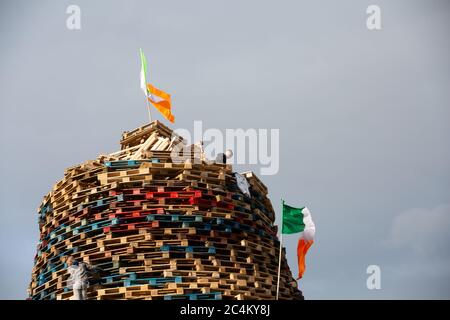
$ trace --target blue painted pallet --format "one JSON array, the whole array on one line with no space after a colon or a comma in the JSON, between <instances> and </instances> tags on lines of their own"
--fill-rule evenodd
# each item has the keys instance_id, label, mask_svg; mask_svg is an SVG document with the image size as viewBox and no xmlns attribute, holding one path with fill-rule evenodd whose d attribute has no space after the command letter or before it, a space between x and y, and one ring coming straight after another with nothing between
<instances>
[{"instance_id":1,"label":"blue painted pallet","mask_svg":"<svg viewBox=\"0 0 450 320\"><path fill-rule=\"evenodd\" d=\"M162 284L170 282L181 283L182 281L182 277L180 276L177 276L173 277L164 277L148 278L144 278L142 279L151 280L152 284ZM129 280L135 280L139 279L136 273L132 273L134 274L130 274Z\"/></svg>"},{"instance_id":2,"label":"blue painted pallet","mask_svg":"<svg viewBox=\"0 0 450 320\"><path fill-rule=\"evenodd\" d=\"M81 226L68 231L66 230L60 234L57 233L68 227L66 225L62 225L53 230L50 234L43 238L43 240L49 241L49 244L52 245L56 244L57 242L64 241L68 236L75 235L88 231L92 231L103 227L104 226L114 225L120 223L117 217L112 219L104 221L97 222L90 224Z\"/></svg>"},{"instance_id":3,"label":"blue painted pallet","mask_svg":"<svg viewBox=\"0 0 450 320\"><path fill-rule=\"evenodd\" d=\"M66 224L62 224L60 225L54 229L47 235L43 238L43 240L47 240L52 239L56 237L57 237L59 232L63 231L67 226Z\"/></svg>"},{"instance_id":4,"label":"blue painted pallet","mask_svg":"<svg viewBox=\"0 0 450 320\"><path fill-rule=\"evenodd\" d=\"M45 268L44 270L43 268L43 273L50 273L56 272L62 269L63 269L63 264L57 264L59 265L52 264L48 264Z\"/></svg>"},{"instance_id":5,"label":"blue painted pallet","mask_svg":"<svg viewBox=\"0 0 450 320\"><path fill-rule=\"evenodd\" d=\"M56 266L61 265L62 265L61 263L61 259L64 255L64 253L61 253L49 259L48 262Z\"/></svg>"},{"instance_id":6,"label":"blue painted pallet","mask_svg":"<svg viewBox=\"0 0 450 320\"><path fill-rule=\"evenodd\" d=\"M152 278L134 279L126 280L123 282L125 287L129 286L140 285L146 285L146 284L154 286L159 286L163 285L167 283L181 283L182 281L182 277L178 276L179 277L157 278Z\"/></svg>"},{"instance_id":7,"label":"blue painted pallet","mask_svg":"<svg viewBox=\"0 0 450 320\"><path fill-rule=\"evenodd\" d=\"M38 293L35 297L36 300L43 300L46 295L47 295L46 290L42 290L42 291Z\"/></svg>"},{"instance_id":8,"label":"blue painted pallet","mask_svg":"<svg viewBox=\"0 0 450 320\"><path fill-rule=\"evenodd\" d=\"M113 275L102 277L101 280L102 283L108 284L116 282L119 282L124 280L129 279L132 274L120 274L118 275Z\"/></svg>"},{"instance_id":9,"label":"blue painted pallet","mask_svg":"<svg viewBox=\"0 0 450 320\"><path fill-rule=\"evenodd\" d=\"M204 223L200 225L193 225L193 223L187 222L183 222L182 227L183 228L194 227L198 230L205 231L217 230L230 233L231 231L232 233L232 227L230 226L223 225L212 223Z\"/></svg>"},{"instance_id":10,"label":"blue painted pallet","mask_svg":"<svg viewBox=\"0 0 450 320\"><path fill-rule=\"evenodd\" d=\"M42 215L45 215L47 213L52 212L53 208L52 208L51 204L49 204L41 208L42 209L38 212Z\"/></svg>"},{"instance_id":11,"label":"blue painted pallet","mask_svg":"<svg viewBox=\"0 0 450 320\"><path fill-rule=\"evenodd\" d=\"M50 292L46 294L41 296L40 300L56 300L56 294L52 292L50 294Z\"/></svg>"},{"instance_id":12,"label":"blue painted pallet","mask_svg":"<svg viewBox=\"0 0 450 320\"><path fill-rule=\"evenodd\" d=\"M105 227L119 224L120 222L118 218L113 218L113 219L102 221L97 222L82 226L73 229L73 235L75 235L81 233L92 231Z\"/></svg>"},{"instance_id":13,"label":"blue painted pallet","mask_svg":"<svg viewBox=\"0 0 450 320\"><path fill-rule=\"evenodd\" d=\"M222 297L220 292L215 292L211 293L195 293L191 294L173 295L168 295L164 296L164 300L221 300Z\"/></svg>"},{"instance_id":14,"label":"blue painted pallet","mask_svg":"<svg viewBox=\"0 0 450 320\"><path fill-rule=\"evenodd\" d=\"M160 247L160 251L167 252L167 251L180 252L185 252L204 253L208 253L215 254L216 252L216 248L214 247L193 246L176 246L164 245Z\"/></svg>"},{"instance_id":15,"label":"blue painted pallet","mask_svg":"<svg viewBox=\"0 0 450 320\"><path fill-rule=\"evenodd\" d=\"M170 282L181 283L183 278L179 276L175 277L148 278L139 278L139 274L133 273L114 275L103 277L101 279L101 283L107 284L118 283L124 283L125 286L128 286L138 284L148 284L157 286L162 285L166 283L172 283Z\"/></svg>"},{"instance_id":16,"label":"blue painted pallet","mask_svg":"<svg viewBox=\"0 0 450 320\"><path fill-rule=\"evenodd\" d=\"M124 160L122 161L113 161L105 162L105 166L110 168L125 167L131 167L138 166L140 165L139 161L135 160Z\"/></svg>"},{"instance_id":17,"label":"blue painted pallet","mask_svg":"<svg viewBox=\"0 0 450 320\"><path fill-rule=\"evenodd\" d=\"M112 202L120 202L124 201L124 195L122 194L120 194L111 198L100 199L96 201L95 205L91 207L94 208L101 207L106 205Z\"/></svg>"},{"instance_id":18,"label":"blue painted pallet","mask_svg":"<svg viewBox=\"0 0 450 320\"><path fill-rule=\"evenodd\" d=\"M201 222L203 221L203 217L198 215L179 215L169 214L165 215L159 214L150 214L146 216L146 220L149 221L158 221L179 222Z\"/></svg>"},{"instance_id":19,"label":"blue painted pallet","mask_svg":"<svg viewBox=\"0 0 450 320\"><path fill-rule=\"evenodd\" d=\"M81 211L86 208L90 208L93 209L105 206L111 203L112 202L120 202L124 201L124 197L123 194L119 194L119 195L102 199L101 199L87 203L83 203L78 205L77 210Z\"/></svg>"},{"instance_id":20,"label":"blue painted pallet","mask_svg":"<svg viewBox=\"0 0 450 320\"><path fill-rule=\"evenodd\" d=\"M53 211L51 204L49 204L41 208L38 214L38 222L41 223L45 223L45 218L47 214Z\"/></svg>"},{"instance_id":21,"label":"blue painted pallet","mask_svg":"<svg viewBox=\"0 0 450 320\"><path fill-rule=\"evenodd\" d=\"M197 230L207 231L211 231L212 229L212 225L209 223L204 223L200 225L202 226L195 226ZM192 227L192 224L188 222L183 222L182 227L185 228Z\"/></svg>"},{"instance_id":22,"label":"blue painted pallet","mask_svg":"<svg viewBox=\"0 0 450 320\"><path fill-rule=\"evenodd\" d=\"M151 158L153 159L143 160L129 160L113 161L105 162L105 166L109 168L117 169L126 168L134 168L139 167L141 163L146 162L156 163L160 163L160 160L156 158Z\"/></svg>"},{"instance_id":23,"label":"blue painted pallet","mask_svg":"<svg viewBox=\"0 0 450 320\"><path fill-rule=\"evenodd\" d=\"M63 269L65 268L65 264L53 265L55 264L50 264L37 276L38 284L39 285L41 285L50 280L51 280L52 276L53 273Z\"/></svg>"}]
</instances>

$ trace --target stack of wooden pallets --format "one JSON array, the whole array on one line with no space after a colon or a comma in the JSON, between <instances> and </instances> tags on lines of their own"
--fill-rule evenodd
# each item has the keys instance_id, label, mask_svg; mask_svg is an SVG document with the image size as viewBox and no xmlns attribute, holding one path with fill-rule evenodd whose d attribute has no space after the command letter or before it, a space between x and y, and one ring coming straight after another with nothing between
<instances>
[{"instance_id":1,"label":"stack of wooden pallets","mask_svg":"<svg viewBox=\"0 0 450 320\"><path fill-rule=\"evenodd\" d=\"M44 198L38 209L40 236L29 292L31 299L70 299L72 295L66 284L68 276L63 258L70 255L102 270L88 289L89 299L158 299L169 300L184 299L191 300L214 299L273 299L276 293L279 247L274 212L264 184L251 172L243 173L250 186L251 197L246 196L238 187L230 165L201 161L195 158L199 153L192 153L192 157L181 163L172 162L171 150L184 140L157 121L123 134L120 152L99 156L96 160L66 169L64 176ZM301 293L291 285L293 278L283 252L280 288L280 299L302 298ZM182 147L196 149L191 146Z\"/></svg>"}]
</instances>

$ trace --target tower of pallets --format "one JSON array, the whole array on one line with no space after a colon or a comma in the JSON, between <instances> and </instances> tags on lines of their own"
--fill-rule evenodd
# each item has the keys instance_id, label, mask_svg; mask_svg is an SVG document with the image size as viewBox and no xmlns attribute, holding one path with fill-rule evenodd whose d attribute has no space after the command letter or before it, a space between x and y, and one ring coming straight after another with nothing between
<instances>
[{"instance_id":1,"label":"tower of pallets","mask_svg":"<svg viewBox=\"0 0 450 320\"><path fill-rule=\"evenodd\" d=\"M119 151L67 169L63 177L44 198L38 209L40 235L29 291L30 299L71 299L72 293L65 284L68 276L63 258L70 255L102 270L92 279L88 292L89 299L185 299L190 300L213 299L274 299L276 293L279 247L273 209L264 184L251 172L243 173L250 186L250 197L241 192L238 187L230 165L198 160L199 153L195 146L182 146L192 151L190 158L181 163L172 162L171 151L185 142L156 120L147 125L123 134ZM302 293L292 285L293 277L282 252L280 299L302 299Z\"/></svg>"}]
</instances>

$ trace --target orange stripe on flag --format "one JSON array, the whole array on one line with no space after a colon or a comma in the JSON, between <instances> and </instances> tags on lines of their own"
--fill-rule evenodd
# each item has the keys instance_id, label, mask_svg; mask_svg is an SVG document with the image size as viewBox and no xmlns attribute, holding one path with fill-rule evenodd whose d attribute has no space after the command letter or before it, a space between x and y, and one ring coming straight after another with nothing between
<instances>
[{"instance_id":1,"label":"orange stripe on flag","mask_svg":"<svg viewBox=\"0 0 450 320\"><path fill-rule=\"evenodd\" d=\"M173 123L174 123L175 119L172 113L171 112L171 106L169 101L165 100L159 102L155 102L148 98L148 101L158 110L159 110L162 115L168 120Z\"/></svg>"},{"instance_id":2,"label":"orange stripe on flag","mask_svg":"<svg viewBox=\"0 0 450 320\"><path fill-rule=\"evenodd\" d=\"M173 123L174 123L175 119L172 113L171 112L171 95L155 87L150 84L147 84L147 88L149 93L160 98L162 100L158 101L155 101L149 98L148 99L149 102L168 120Z\"/></svg>"},{"instance_id":3,"label":"orange stripe on flag","mask_svg":"<svg viewBox=\"0 0 450 320\"><path fill-rule=\"evenodd\" d=\"M148 91L152 94L153 94L165 100L171 101L171 95L155 87L150 84L147 84Z\"/></svg>"},{"instance_id":4,"label":"orange stripe on flag","mask_svg":"<svg viewBox=\"0 0 450 320\"><path fill-rule=\"evenodd\" d=\"M299 271L297 280L302 278L303 275L306 268L305 261L305 257L309 249L310 248L314 241L312 240L306 240L302 238L298 241L297 253L298 259L298 267Z\"/></svg>"}]
</instances>

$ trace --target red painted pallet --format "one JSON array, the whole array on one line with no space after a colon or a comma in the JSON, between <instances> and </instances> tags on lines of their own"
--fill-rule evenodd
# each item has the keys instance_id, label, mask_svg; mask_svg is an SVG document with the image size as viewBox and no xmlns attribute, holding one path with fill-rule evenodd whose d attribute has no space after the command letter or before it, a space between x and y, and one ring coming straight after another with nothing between
<instances>
[{"instance_id":1,"label":"red painted pallet","mask_svg":"<svg viewBox=\"0 0 450 320\"><path fill-rule=\"evenodd\" d=\"M190 190L192 191L181 191L161 192L147 192L146 195L146 199L161 198L184 198L197 197L201 197L203 192L195 190Z\"/></svg>"}]
</instances>

